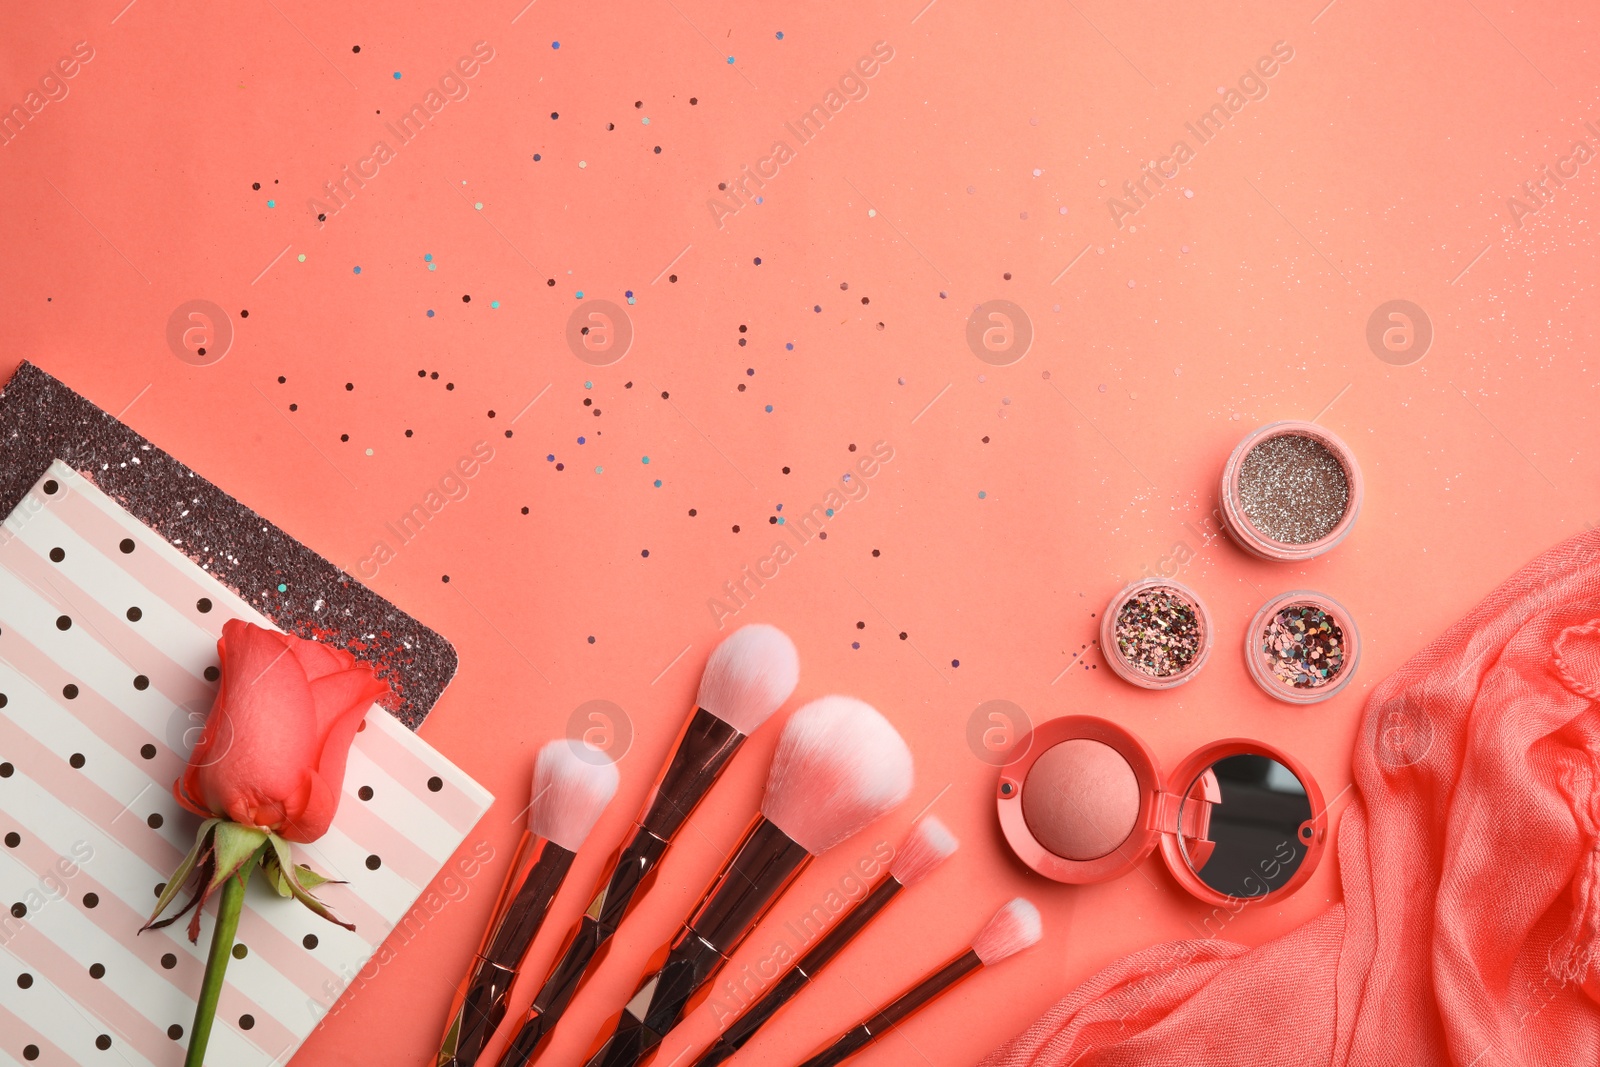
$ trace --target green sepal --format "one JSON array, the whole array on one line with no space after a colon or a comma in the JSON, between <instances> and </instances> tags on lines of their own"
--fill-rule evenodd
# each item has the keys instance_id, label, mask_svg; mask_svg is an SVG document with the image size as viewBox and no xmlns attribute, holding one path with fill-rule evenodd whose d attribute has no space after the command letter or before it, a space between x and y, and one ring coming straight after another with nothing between
<instances>
[{"instance_id":1,"label":"green sepal","mask_svg":"<svg viewBox=\"0 0 1600 1067\"><path fill-rule=\"evenodd\" d=\"M271 845L276 876L273 880L280 892L287 887L288 893L314 913L330 922L350 930L355 930L354 924L346 922L315 896L311 890L322 884L334 881L311 871L308 867L294 864L289 843L275 834L268 834L267 838Z\"/></svg>"},{"instance_id":2,"label":"green sepal","mask_svg":"<svg viewBox=\"0 0 1600 1067\"><path fill-rule=\"evenodd\" d=\"M139 932L150 929L181 891L209 845L208 839L213 829L223 821L214 817L201 822L194 845L167 882L149 919Z\"/></svg>"},{"instance_id":3,"label":"green sepal","mask_svg":"<svg viewBox=\"0 0 1600 1067\"><path fill-rule=\"evenodd\" d=\"M220 887L228 878L243 869L247 880L253 866L250 862L263 848L271 835L267 831L228 821L219 821L213 836L213 844L216 854L216 867L207 891Z\"/></svg>"}]
</instances>

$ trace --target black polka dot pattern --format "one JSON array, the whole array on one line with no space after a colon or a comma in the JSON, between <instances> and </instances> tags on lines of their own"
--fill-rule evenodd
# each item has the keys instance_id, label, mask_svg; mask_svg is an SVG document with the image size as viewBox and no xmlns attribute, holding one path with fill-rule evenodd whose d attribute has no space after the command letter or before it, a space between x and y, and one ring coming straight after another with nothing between
<instances>
[{"instance_id":1,"label":"black polka dot pattern","mask_svg":"<svg viewBox=\"0 0 1600 1067\"><path fill-rule=\"evenodd\" d=\"M235 613L232 600L199 595L213 586L210 577L196 573L200 583L169 601L165 589L145 586L147 569L159 575L174 564L142 534L121 526L108 538L102 530L78 528L72 512L63 513L72 537L12 547L14 552L29 552L28 563L68 590L84 580L86 567L121 567L129 581L104 586L111 595L103 608L61 596L47 598L27 619L17 619L14 626L57 663L53 673L32 680L35 687L15 701L0 693L0 707L26 730L39 716L51 716L66 726L49 744L19 750L0 739L0 793L0 854L28 864L52 862L53 840L73 841L82 839L53 833L42 840L18 818L27 815L14 783L41 781L66 798L72 789L105 788L115 799L109 814L128 802L104 845L94 837L96 864L90 865L77 849L60 857L86 871L115 869L102 864L121 862L120 850L138 851L156 844L146 833L170 838L191 837L195 821L172 799L170 785L203 720L208 699L194 700L221 682L214 638L198 641ZM92 873L64 875L65 889L43 913L27 879L0 882L0 913L12 929L26 928L26 937L54 936L49 913L59 906L66 921L85 931L83 946L74 948L65 1004L49 980L58 976L22 971L20 960L0 969L0 982L16 982L6 999L30 996L45 1020L80 1000L79 1021L104 1018L96 998L106 998L158 975L157 985L190 984L175 972L197 975L205 960L175 942L183 927L134 939L136 924L118 918L125 905L112 896L102 898ZM289 963L260 956L258 937L231 946L230 985L237 983L246 997L217 1021L240 1032L260 1029L273 1041L284 1026L296 1037L310 1031L313 1022L240 1012L243 1007L262 1003L253 983L280 982L300 958L303 966L348 973L365 962L370 950L363 939L334 936L324 945L321 932L309 933L303 929L298 939L305 955L293 954ZM425 745L415 750L422 763L382 755L393 751L394 740L385 734L367 754L376 760L379 772L364 783L358 776L347 787L360 798L364 819L379 818L388 826L396 816L395 806L446 792L443 772L431 774L438 761L429 758ZM432 874L435 869L420 870L411 849L398 851L352 834L365 847L339 858L339 866L360 885ZM307 585L295 586L308 572L295 567L293 557L279 555L272 580L245 587L245 601L270 611L300 596L311 602ZM121 1060L117 1050L128 1045L124 1036L91 1024L79 1028L66 1047L75 1052L66 1061L114 1064ZM438 804L449 825L462 826L470 809L461 807L464 799L475 805L485 803L469 785L464 789L453 786ZM56 1061L56 1048L46 1043L25 1057L21 1035L0 1033L0 1059ZM159 1011L149 1021L178 1045L189 1039L188 1020L176 1012ZM55 492L74 508L82 504L81 495L100 491L60 476ZM74 661L76 652L103 648L111 654L104 661L113 665L110 674L93 673L88 662ZM355 616L345 609L341 615L314 618L314 624L328 624L337 642L356 641L355 634L338 629ZM160 621L175 608L191 622L182 629L189 645L184 647ZM206 549L217 561L201 566L219 578L229 572L220 558L235 546L216 541ZM98 729L95 722L107 716L124 716L138 726L132 733ZM423 841L428 854L447 855L443 843ZM131 786L119 776L135 768L143 772ZM40 1022L33 1024L61 1044L53 1029ZM155 898L167 890L165 884L148 884ZM360 726L390 730L387 723L368 721ZM328 595L329 610L347 607ZM19 557L0 554L0 568ZM211 684L196 694L200 674ZM147 776L155 788L138 791ZM429 828L423 837L451 832ZM469 393L473 387L462 381L458 392ZM8 618L6 639L15 637ZM0 430L4 429L5 411L0 409ZM419 645L401 646L414 655ZM299 916L298 907L283 914ZM145 642L156 645L152 656ZM77 916L64 914L76 906Z\"/></svg>"}]
</instances>

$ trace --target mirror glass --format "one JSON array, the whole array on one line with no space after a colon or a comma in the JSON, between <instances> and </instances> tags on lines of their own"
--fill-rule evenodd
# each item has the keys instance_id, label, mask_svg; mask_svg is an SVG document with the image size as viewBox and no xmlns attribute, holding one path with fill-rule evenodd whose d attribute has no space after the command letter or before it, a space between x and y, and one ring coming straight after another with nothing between
<instances>
[{"instance_id":1,"label":"mirror glass","mask_svg":"<svg viewBox=\"0 0 1600 1067\"><path fill-rule=\"evenodd\" d=\"M1235 898L1261 897L1286 884L1307 856L1312 809L1304 786L1288 767L1264 755L1240 754L1218 760L1192 782L1180 806L1178 841L1189 868L1211 889Z\"/></svg>"}]
</instances>

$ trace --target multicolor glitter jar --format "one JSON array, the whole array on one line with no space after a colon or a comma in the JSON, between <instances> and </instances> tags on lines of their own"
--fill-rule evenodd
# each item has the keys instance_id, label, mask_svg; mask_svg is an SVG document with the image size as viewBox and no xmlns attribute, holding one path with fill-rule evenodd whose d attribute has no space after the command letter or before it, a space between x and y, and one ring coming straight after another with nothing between
<instances>
[{"instance_id":1,"label":"multicolor glitter jar","mask_svg":"<svg viewBox=\"0 0 1600 1067\"><path fill-rule=\"evenodd\" d=\"M1291 591L1268 601L1257 613L1245 633L1245 658L1250 675L1267 694L1286 702L1307 704L1327 699L1342 690L1353 678L1359 661L1360 641L1356 626L1347 609L1329 597L1310 591Z\"/></svg>"},{"instance_id":2,"label":"multicolor glitter jar","mask_svg":"<svg viewBox=\"0 0 1600 1067\"><path fill-rule=\"evenodd\" d=\"M1231 454L1222 474L1219 504L1224 526L1236 544L1256 557L1279 561L1302 561L1326 552L1345 538L1356 519L1361 505L1363 485L1360 470L1350 449L1338 437L1312 422L1283 421L1264 425L1244 438Z\"/></svg>"},{"instance_id":3,"label":"multicolor glitter jar","mask_svg":"<svg viewBox=\"0 0 1600 1067\"><path fill-rule=\"evenodd\" d=\"M1197 595L1179 582L1160 578L1146 578L1130 584L1113 597L1101 621L1100 646L1108 664L1117 675L1134 684L1148 689L1168 689L1185 683L1198 672L1210 652L1213 636L1209 615Z\"/></svg>"}]
</instances>

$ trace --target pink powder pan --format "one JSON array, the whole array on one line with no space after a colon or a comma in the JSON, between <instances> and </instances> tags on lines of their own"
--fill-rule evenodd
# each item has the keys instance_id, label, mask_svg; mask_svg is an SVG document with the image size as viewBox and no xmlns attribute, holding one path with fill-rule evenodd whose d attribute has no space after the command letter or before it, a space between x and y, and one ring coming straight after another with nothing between
<instances>
[{"instance_id":1,"label":"pink powder pan","mask_svg":"<svg viewBox=\"0 0 1600 1067\"><path fill-rule=\"evenodd\" d=\"M1315 870L1327 840L1327 817L1321 794L1306 768L1296 759L1263 742L1239 738L1224 739L1203 746L1179 763L1170 776L1163 776L1151 751L1139 738L1115 723L1094 716L1070 716L1047 721L1018 741L1015 751L1023 754L1000 769L996 795L999 818L1007 842L1026 866L1052 880L1072 884L1098 883L1127 874L1159 846L1166 864L1182 888L1206 903L1225 904L1241 898L1212 887L1200 876L1213 852L1213 818L1224 796L1212 766L1233 756L1265 757L1283 766L1303 787L1310 815L1291 831L1302 854L1292 875L1266 895L1284 897L1304 884Z\"/></svg>"}]
</instances>

